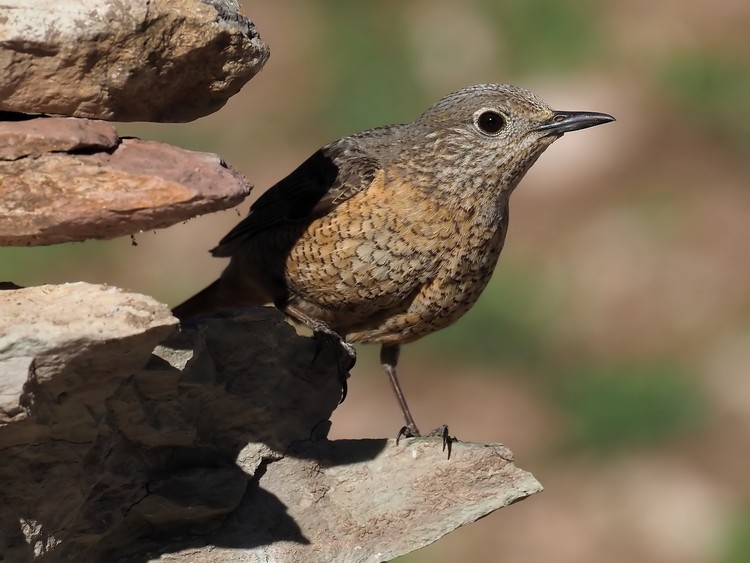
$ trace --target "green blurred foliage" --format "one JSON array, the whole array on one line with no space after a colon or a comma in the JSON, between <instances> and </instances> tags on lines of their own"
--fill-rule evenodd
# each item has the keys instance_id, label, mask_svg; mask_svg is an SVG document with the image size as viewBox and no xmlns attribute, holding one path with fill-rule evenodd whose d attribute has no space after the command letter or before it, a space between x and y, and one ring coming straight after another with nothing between
<instances>
[{"instance_id":1,"label":"green blurred foliage","mask_svg":"<svg viewBox=\"0 0 750 563\"><path fill-rule=\"evenodd\" d=\"M343 0L319 0L326 28L321 35L324 39L320 50L327 56L328 90L320 121L329 128L328 134L334 136L351 133L353 127L360 129L411 119L425 109L418 95L420 87L409 61L404 24L404 3L393 1L370 3L347 2Z\"/></svg>"},{"instance_id":2,"label":"green blurred foliage","mask_svg":"<svg viewBox=\"0 0 750 563\"><path fill-rule=\"evenodd\" d=\"M747 563L750 559L750 506L736 517L730 528L722 556L720 560L723 563Z\"/></svg>"},{"instance_id":3,"label":"green blurred foliage","mask_svg":"<svg viewBox=\"0 0 750 563\"><path fill-rule=\"evenodd\" d=\"M597 18L596 4L582 0L507 0L500 2L493 0L475 0L476 4L484 10L490 20L496 24L499 38L503 41L501 57L513 73L545 72L562 73L579 67L601 51L602 44L599 40L596 26Z\"/></svg>"},{"instance_id":4,"label":"green blurred foliage","mask_svg":"<svg viewBox=\"0 0 750 563\"><path fill-rule=\"evenodd\" d=\"M703 51L684 51L673 54L661 69L661 82L666 93L677 105L685 119L722 139L730 145L743 149L750 148L750 60L746 57L724 53L720 54Z\"/></svg>"},{"instance_id":5,"label":"green blurred foliage","mask_svg":"<svg viewBox=\"0 0 750 563\"><path fill-rule=\"evenodd\" d=\"M411 119L425 109L431 100L425 96L410 56L407 30L409 13L408 4L392 0L376 3L354 3L341 0L318 0L325 27L321 48L327 59L326 74L328 90L319 118L330 136L338 136L359 129ZM503 74L510 76L538 71L553 72L566 72L591 59L599 43L595 25L595 9L589 2L578 0L559 2L548 0L513 0L499 3L492 0L476 0L476 6L495 29L500 58L504 63ZM496 70L488 69L488 76L496 75Z\"/></svg>"},{"instance_id":6,"label":"green blurred foliage","mask_svg":"<svg viewBox=\"0 0 750 563\"><path fill-rule=\"evenodd\" d=\"M91 240L84 243L69 243L50 246L24 247L0 247L0 264L2 264L1 281L12 281L22 286L69 281L95 281L83 273L88 271L101 272L123 259L122 255L111 252L111 242Z\"/></svg>"},{"instance_id":7,"label":"green blurred foliage","mask_svg":"<svg viewBox=\"0 0 750 563\"><path fill-rule=\"evenodd\" d=\"M661 444L698 429L707 419L708 407L704 392L696 381L677 366L669 362L635 365L606 365L573 368L558 377L552 399L565 414L570 425L568 437L570 447L607 455Z\"/></svg>"}]
</instances>

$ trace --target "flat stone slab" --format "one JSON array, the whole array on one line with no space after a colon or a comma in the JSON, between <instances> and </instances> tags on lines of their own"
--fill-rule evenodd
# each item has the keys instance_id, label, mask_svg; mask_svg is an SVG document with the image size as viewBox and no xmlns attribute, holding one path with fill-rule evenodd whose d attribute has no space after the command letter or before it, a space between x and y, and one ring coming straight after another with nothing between
<instances>
[{"instance_id":1,"label":"flat stone slab","mask_svg":"<svg viewBox=\"0 0 750 563\"><path fill-rule=\"evenodd\" d=\"M172 225L198 215L235 206L250 193L251 187L244 177L215 154L190 151L166 144L129 138L121 139L111 125L105 122L71 118L36 118L22 121L0 122L0 245L9 246L45 245L93 238L107 239Z\"/></svg>"},{"instance_id":2,"label":"flat stone slab","mask_svg":"<svg viewBox=\"0 0 750 563\"><path fill-rule=\"evenodd\" d=\"M0 160L14 160L29 156L39 156L48 152L70 152L88 150L108 150L116 147L119 142L118 134L113 126L105 122L86 119L58 118L36 118L11 121L0 121Z\"/></svg>"},{"instance_id":3,"label":"flat stone slab","mask_svg":"<svg viewBox=\"0 0 750 563\"><path fill-rule=\"evenodd\" d=\"M122 121L186 122L215 112L263 67L269 55L269 49L261 39L253 23L242 14L236 2L225 0L3 0L0 14L0 110L25 113L39 113Z\"/></svg>"}]
</instances>

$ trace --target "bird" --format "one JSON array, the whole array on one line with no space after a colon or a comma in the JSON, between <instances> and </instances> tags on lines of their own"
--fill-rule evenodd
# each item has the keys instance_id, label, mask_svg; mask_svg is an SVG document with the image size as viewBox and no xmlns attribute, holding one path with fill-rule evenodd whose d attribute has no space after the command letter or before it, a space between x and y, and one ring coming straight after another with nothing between
<instances>
[{"instance_id":1,"label":"bird","mask_svg":"<svg viewBox=\"0 0 750 563\"><path fill-rule=\"evenodd\" d=\"M517 86L491 83L471 86L444 96L412 122L377 127L333 141L321 148L257 199L246 216L211 251L213 256L231 258L218 280L172 310L179 319L216 313L223 310L272 304L295 322L308 326L315 334L337 339L351 360L346 371L355 364L355 343L380 344L380 360L406 421L398 436L421 436L396 375L401 347L454 323L474 305L493 274L506 238L509 218L509 197L525 174L549 146L565 134L616 120L611 115L596 112L555 110L530 91Z\"/></svg>"}]
</instances>

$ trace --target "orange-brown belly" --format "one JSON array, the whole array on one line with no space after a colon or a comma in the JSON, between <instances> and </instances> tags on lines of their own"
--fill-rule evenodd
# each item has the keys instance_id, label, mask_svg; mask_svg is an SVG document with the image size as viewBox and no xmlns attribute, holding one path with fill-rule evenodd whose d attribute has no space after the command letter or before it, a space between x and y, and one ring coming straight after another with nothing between
<instances>
[{"instance_id":1,"label":"orange-brown belly","mask_svg":"<svg viewBox=\"0 0 750 563\"><path fill-rule=\"evenodd\" d=\"M401 183L388 187L380 176L367 190L344 202L330 213L314 221L293 247L286 263L286 282L292 301L310 316L322 320L354 342L409 342L449 325L471 308L489 281L501 250L507 227L506 214L493 225L479 223L466 213L450 208Z\"/></svg>"}]
</instances>

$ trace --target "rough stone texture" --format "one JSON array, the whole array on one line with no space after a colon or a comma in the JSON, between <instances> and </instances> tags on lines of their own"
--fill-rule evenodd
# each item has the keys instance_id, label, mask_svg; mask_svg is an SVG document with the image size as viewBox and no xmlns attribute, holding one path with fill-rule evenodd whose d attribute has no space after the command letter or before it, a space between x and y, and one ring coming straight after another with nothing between
<instances>
[{"instance_id":1,"label":"rough stone texture","mask_svg":"<svg viewBox=\"0 0 750 563\"><path fill-rule=\"evenodd\" d=\"M0 110L27 113L42 113L123 121L154 121L177 122L189 121L216 111L262 68L269 54L254 25L240 13L236 2L228 0L48 0L0 0Z\"/></svg>"},{"instance_id":2,"label":"rough stone texture","mask_svg":"<svg viewBox=\"0 0 750 563\"><path fill-rule=\"evenodd\" d=\"M105 150L114 148L119 142L118 134L113 126L105 122L86 119L64 118L35 118L13 121L0 121L0 160L14 160L29 156L39 156L48 152L63 152Z\"/></svg>"},{"instance_id":3,"label":"rough stone texture","mask_svg":"<svg viewBox=\"0 0 750 563\"><path fill-rule=\"evenodd\" d=\"M0 123L0 245L41 245L97 238L111 238L171 225L197 215L235 206L249 194L251 187L241 175L215 154L194 152L161 143L130 139L119 139L113 127L105 122L71 118L37 118L26 120Z\"/></svg>"},{"instance_id":4,"label":"rough stone texture","mask_svg":"<svg viewBox=\"0 0 750 563\"><path fill-rule=\"evenodd\" d=\"M154 347L175 329L177 322L166 306L149 297L124 292L118 288L81 283L0 290L0 380L4 388L0 400L0 423L29 421L32 412L37 419L43 410L46 418L53 411L61 417L55 429L27 424L42 433L34 436L55 437L59 431L61 439L77 426L79 417L89 420L79 408L81 402L90 402L89 407L95 407L96 395L105 396L115 388L128 373L143 366L150 356ZM96 433L93 425L80 439L91 439ZM0 439L0 450L10 443ZM94 399L89 401L89 392Z\"/></svg>"},{"instance_id":5,"label":"rough stone texture","mask_svg":"<svg viewBox=\"0 0 750 563\"><path fill-rule=\"evenodd\" d=\"M376 563L389 560L430 544L451 531L541 490L541 486L532 475L515 467L510 452L502 446L465 443L456 443L450 460L442 450L440 438L407 440L397 446L394 440L362 440L304 443L290 449L283 459L269 463L255 490L251 491L218 531L200 542L210 545L197 548L196 543L162 556L158 561L216 563L274 561L316 563Z\"/></svg>"},{"instance_id":6,"label":"rough stone texture","mask_svg":"<svg viewBox=\"0 0 750 563\"><path fill-rule=\"evenodd\" d=\"M0 291L0 374L2 402L0 487L0 559L7 561L274 561L381 561L426 545L457 527L541 489L532 476L514 467L506 448L456 442L449 461L436 439L406 440L396 447L392 440L325 441L330 416L341 395L337 369L342 351L330 341L300 337L275 309L249 309L238 316L203 319L174 332L175 320L164 306L148 298L101 286L73 284Z\"/></svg>"}]
</instances>

